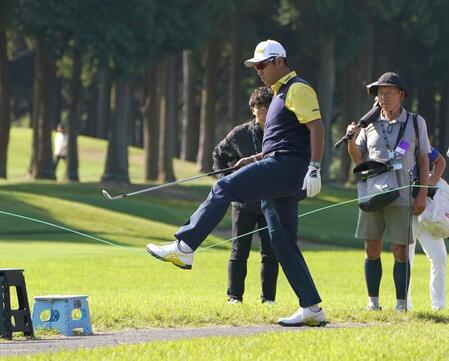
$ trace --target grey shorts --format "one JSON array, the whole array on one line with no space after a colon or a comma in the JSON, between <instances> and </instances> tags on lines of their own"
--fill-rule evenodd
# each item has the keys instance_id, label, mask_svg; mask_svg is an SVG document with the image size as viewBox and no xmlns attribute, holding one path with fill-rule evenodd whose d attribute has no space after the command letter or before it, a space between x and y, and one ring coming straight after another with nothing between
<instances>
[{"instance_id":1,"label":"grey shorts","mask_svg":"<svg viewBox=\"0 0 449 361\"><path fill-rule=\"evenodd\" d=\"M374 212L366 212L359 210L359 213L355 237L365 240L384 240L394 244L405 245L409 244L408 243L409 209L407 206L388 206L380 211ZM409 243L413 243L413 238L412 236Z\"/></svg>"}]
</instances>

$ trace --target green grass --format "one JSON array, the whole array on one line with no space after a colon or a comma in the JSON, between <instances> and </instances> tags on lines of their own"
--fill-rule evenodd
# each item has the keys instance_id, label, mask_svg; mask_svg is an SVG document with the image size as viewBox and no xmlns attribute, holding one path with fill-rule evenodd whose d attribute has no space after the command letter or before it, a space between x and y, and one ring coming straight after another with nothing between
<instances>
[{"instance_id":1,"label":"green grass","mask_svg":"<svg viewBox=\"0 0 449 361\"><path fill-rule=\"evenodd\" d=\"M259 300L260 287L259 280L260 257L254 250L250 256L244 304L229 306L226 302L226 264L229 252L224 249L214 249L197 253L193 271L184 271L149 257L142 248L131 247L125 250L108 246L73 242L69 237L61 237L60 241L47 242L35 240L31 241L0 242L0 263L5 267L24 267L30 297L47 294L88 294L94 331L116 330L125 328L268 324L275 323L277 318L293 312L297 307L295 299L283 275L279 276L277 304L266 308ZM415 346L415 355L438 353L447 344L436 345L448 336L449 311L435 314L429 311L428 280L429 264L423 255L417 255L413 284L414 310L406 315L394 313L394 291L392 281L392 258L390 254L384 255L384 277L381 290L383 311L367 313L363 309L366 299L363 277L363 252L355 250L335 250L325 249L306 251L305 255L323 299L323 305L331 323L357 322L378 324L383 327L350 330L311 330L299 335L275 334L225 339L187 340L180 342L156 342L146 346L123 346L118 348L64 352L50 359L122 359L127 355L136 360L159 358L166 359L205 359L208 355L212 360L222 353L224 359L238 359L240 355L246 355L247 359L277 359L289 350L295 356L311 360L315 354L332 359L340 358L337 351L344 352L344 359L358 359L361 353L367 357L378 347L387 359L411 359L407 356ZM39 338L47 333L37 332Z\"/></svg>"},{"instance_id":2,"label":"green grass","mask_svg":"<svg viewBox=\"0 0 449 361\"><path fill-rule=\"evenodd\" d=\"M119 187L97 183L101 177L104 167L107 142L81 136L79 140L80 167L79 172L82 184L71 184L63 182L32 182L24 180L30 157L31 130L22 128L12 128L8 156L8 182L0 181L0 210L10 211L33 216L41 216L44 220L57 222L64 221L65 225L102 233L109 229L110 219L96 215L103 209L118 212L117 216L130 215L152 221L166 223L173 225L169 233L162 227L147 226L156 239L168 240L175 229L184 222L191 213L206 196L214 179L208 177L181 185L119 201L108 201L101 196L101 188L107 188L113 194L128 192L148 186L143 180L143 150L129 146L130 162L130 179L134 185ZM308 240L342 246L361 247L361 242L353 238L357 215L357 206L353 203L340 206L335 204L356 197L355 190L331 187L325 187L319 197L301 202L300 215L325 207L334 206L317 213L310 214L300 218L300 227L301 237ZM189 177L198 174L195 164L175 159L174 166L178 179ZM5 228L0 218L0 234L11 234L10 227ZM63 179L64 166L62 162L58 168L58 179ZM230 229L229 217L225 219L219 228ZM37 225L23 225L32 234L35 230ZM86 205L97 207L88 212ZM59 200L65 200L73 203L64 203ZM36 232L42 232L40 225ZM52 204L48 213L48 203Z\"/></svg>"},{"instance_id":3,"label":"green grass","mask_svg":"<svg viewBox=\"0 0 449 361\"><path fill-rule=\"evenodd\" d=\"M129 345L96 349L86 349L75 351L64 351L56 353L30 357L30 360L120 360L140 361L147 360L297 360L337 360L341 361L364 360L446 360L449 353L449 330L447 325L424 322L419 323L411 321L402 324L365 328L332 330L326 329L317 329L304 332L289 332L260 334L255 336L233 337L213 337L189 340L160 342L155 342L139 345ZM24 360L22 356L10 360Z\"/></svg>"},{"instance_id":4,"label":"green grass","mask_svg":"<svg viewBox=\"0 0 449 361\"><path fill-rule=\"evenodd\" d=\"M259 297L260 290L259 277L260 257L255 251L251 254L245 294L245 303L235 306L226 304L226 265L229 252L223 249L213 249L197 253L193 271L183 271L169 264L158 261L148 256L143 248L130 247L125 249L116 247L70 242L73 237L63 236L52 242L37 241L29 242L25 241L5 242L0 243L0 263L5 267L24 267L30 297L47 294L89 294L94 330L122 329L130 327L166 327L219 325L224 324L237 325L274 323L278 317L294 311L298 305L283 275L279 279L277 304L272 307L261 305ZM363 277L363 253L359 251L336 251L324 249L304 252L323 300L323 306L332 322L402 322L403 316L392 311L395 300L392 279L392 257L388 253L384 257L384 277L381 290L381 301L384 311L377 313L368 313L363 310L366 301ZM428 293L428 263L424 256L418 255L413 282L414 302L414 311L409 317L416 320L430 308ZM445 311L440 314L446 322L449 314Z\"/></svg>"},{"instance_id":5,"label":"green grass","mask_svg":"<svg viewBox=\"0 0 449 361\"><path fill-rule=\"evenodd\" d=\"M107 150L107 141L92 138L84 136L78 136L79 159L80 163L79 174L81 182L98 182L104 170ZM10 141L8 151L8 180L19 181L25 179L30 162L32 138L32 133L30 129L24 128L11 128ZM143 183L144 175L143 160L144 162L144 153L143 149L132 147L128 147L129 159L129 172L131 183ZM174 164L176 168L176 174L180 179L198 174L195 167L187 163L175 159ZM63 161L58 165L57 174L57 178L61 180L64 179L64 174L65 166ZM210 184L210 180L206 179L198 180L191 184Z\"/></svg>"},{"instance_id":6,"label":"green grass","mask_svg":"<svg viewBox=\"0 0 449 361\"><path fill-rule=\"evenodd\" d=\"M53 227L0 213L0 263L3 268L14 267L24 268L29 297L48 294L88 294L94 331L118 330L127 328L267 324L275 323L278 317L287 315L297 309L297 302L283 275L279 279L276 305L270 308L260 304L260 257L254 249L249 260L244 304L235 306L226 304L227 260L229 256L229 243L197 253L193 270L185 271L151 258L145 253L144 246L148 241L169 241L176 230L205 197L214 179L206 178L193 183L118 201L107 201L101 194L101 189L108 186L97 183L103 170L106 142L80 137L80 176L84 183L46 182L30 182L23 179L29 160L30 131L24 129L13 129L9 157L9 181L0 181L0 211L18 214L79 231L118 245L112 246ZM280 359L284 358L321 359L368 359L375 354L374 359L437 359L447 347L449 312L431 313L428 292L429 261L422 255L417 255L413 277L414 311L405 316L394 312L394 289L392 279L392 255L386 252L383 257L384 274L381 291L382 313L368 313L363 310L366 300L363 272L363 251L361 242L353 238L358 207L353 203L304 216L300 220L300 231L304 239L320 242L304 253L323 300L323 306L332 323L357 322L378 324L382 327L341 330L313 330L298 334L285 333L244 337L199 339L174 342L155 342L148 345L115 347L111 349L67 351L51 357L55 359L150 359L155 358L188 359ZM302 214L355 198L355 190L324 187L320 197L302 202L299 210ZM142 150L130 148L130 157L132 186L110 189L117 194L143 187ZM197 174L194 164L175 160L175 169L179 179ZM205 246L224 240L216 234L207 239ZM230 229L229 217L220 224L221 231ZM41 338L47 334L40 331L36 334ZM64 170L61 164L58 175ZM46 355L40 359L51 359Z\"/></svg>"}]
</instances>

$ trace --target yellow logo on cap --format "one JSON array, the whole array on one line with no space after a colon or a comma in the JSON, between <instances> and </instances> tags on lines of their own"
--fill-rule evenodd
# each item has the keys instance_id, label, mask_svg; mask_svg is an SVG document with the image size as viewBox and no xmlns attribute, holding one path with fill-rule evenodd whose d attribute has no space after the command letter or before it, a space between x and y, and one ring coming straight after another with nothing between
<instances>
[{"instance_id":1,"label":"yellow logo on cap","mask_svg":"<svg viewBox=\"0 0 449 361\"><path fill-rule=\"evenodd\" d=\"M265 48L263 45L261 46L256 48L255 50L255 54L264 54Z\"/></svg>"}]
</instances>

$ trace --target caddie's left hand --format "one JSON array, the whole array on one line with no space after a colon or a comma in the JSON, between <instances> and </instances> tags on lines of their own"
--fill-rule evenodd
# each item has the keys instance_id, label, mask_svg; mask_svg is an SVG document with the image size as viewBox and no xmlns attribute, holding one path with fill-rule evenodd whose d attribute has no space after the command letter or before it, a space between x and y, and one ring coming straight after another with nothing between
<instances>
[{"instance_id":1,"label":"caddie's left hand","mask_svg":"<svg viewBox=\"0 0 449 361\"><path fill-rule=\"evenodd\" d=\"M303 183L302 190L306 190L307 196L308 197L313 197L319 193L321 189L321 182L320 169L312 165L309 165L307 174L306 175Z\"/></svg>"}]
</instances>

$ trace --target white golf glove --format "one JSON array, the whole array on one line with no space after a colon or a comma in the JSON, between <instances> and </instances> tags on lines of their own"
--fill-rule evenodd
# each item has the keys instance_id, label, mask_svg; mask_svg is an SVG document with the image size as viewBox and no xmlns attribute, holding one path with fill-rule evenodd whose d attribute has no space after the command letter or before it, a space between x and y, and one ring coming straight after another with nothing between
<instances>
[{"instance_id":1,"label":"white golf glove","mask_svg":"<svg viewBox=\"0 0 449 361\"><path fill-rule=\"evenodd\" d=\"M314 166L310 165L309 165L307 174L306 175L303 183L302 190L306 190L307 196L308 197L313 197L319 193L321 189L321 182L320 169Z\"/></svg>"}]
</instances>

